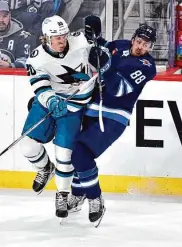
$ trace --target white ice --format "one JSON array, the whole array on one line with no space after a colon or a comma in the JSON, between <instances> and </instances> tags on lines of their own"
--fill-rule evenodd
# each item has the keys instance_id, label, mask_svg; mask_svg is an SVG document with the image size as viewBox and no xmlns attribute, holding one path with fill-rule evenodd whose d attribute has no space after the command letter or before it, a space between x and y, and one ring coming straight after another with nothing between
<instances>
[{"instance_id":1,"label":"white ice","mask_svg":"<svg viewBox=\"0 0 182 247\"><path fill-rule=\"evenodd\" d=\"M105 201L107 210L99 228L94 228L88 219L88 205L86 201L82 211L78 213L72 213L60 226L59 221L55 216L54 199L54 191L47 191L37 197L32 191L20 190L0 190L0 247L79 247L163 247L182 247L182 197L159 197L132 195L124 195L120 194L116 195L108 194L104 194Z\"/></svg>"}]
</instances>

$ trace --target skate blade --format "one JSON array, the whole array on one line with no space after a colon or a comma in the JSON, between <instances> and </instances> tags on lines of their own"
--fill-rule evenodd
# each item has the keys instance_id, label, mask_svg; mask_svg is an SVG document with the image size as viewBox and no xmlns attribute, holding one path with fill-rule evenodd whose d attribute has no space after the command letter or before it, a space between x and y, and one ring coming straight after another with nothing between
<instances>
[{"instance_id":1,"label":"skate blade","mask_svg":"<svg viewBox=\"0 0 182 247\"><path fill-rule=\"evenodd\" d=\"M41 194L43 190L43 188L41 191L37 192L37 196ZM45 184L45 186L46 186L46 185Z\"/></svg>"},{"instance_id":2,"label":"skate blade","mask_svg":"<svg viewBox=\"0 0 182 247\"><path fill-rule=\"evenodd\" d=\"M62 225L64 221L65 218L59 218L59 222L61 226Z\"/></svg>"},{"instance_id":3,"label":"skate blade","mask_svg":"<svg viewBox=\"0 0 182 247\"><path fill-rule=\"evenodd\" d=\"M103 212L100 218L98 219L100 220L98 220L93 223L95 228L97 228L100 224L105 213L106 209L105 207L103 210Z\"/></svg>"}]
</instances>

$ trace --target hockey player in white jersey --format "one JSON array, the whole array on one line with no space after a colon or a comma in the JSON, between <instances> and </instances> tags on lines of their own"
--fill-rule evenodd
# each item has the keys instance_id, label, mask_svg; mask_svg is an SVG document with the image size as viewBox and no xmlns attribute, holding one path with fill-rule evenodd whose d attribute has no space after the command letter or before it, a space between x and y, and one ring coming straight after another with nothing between
<instances>
[{"instance_id":1,"label":"hockey player in white jersey","mask_svg":"<svg viewBox=\"0 0 182 247\"><path fill-rule=\"evenodd\" d=\"M69 34L69 29L65 21L60 16L54 16L45 19L42 25L42 29L43 35L42 44L33 51L27 61L27 70L30 77L30 83L36 96L25 123L22 133L25 133L29 128L35 124L50 111L52 111L51 115L35 129L31 132L19 143L23 154L34 166L38 171L33 184L33 190L38 193L41 193L45 186L54 174L57 188L56 197L56 217L64 218L68 216L67 203L67 199L72 180L74 169L71 163L71 157L74 140L80 130L83 110L85 105L90 101L92 92L94 87L94 81L90 82L91 72L88 68L88 57L90 46L82 33ZM56 162L55 166L50 160L45 148L43 144L48 142L53 139L55 146L55 154ZM63 101L68 97L74 93L76 89L81 89L72 99L67 102Z\"/></svg>"}]
</instances>

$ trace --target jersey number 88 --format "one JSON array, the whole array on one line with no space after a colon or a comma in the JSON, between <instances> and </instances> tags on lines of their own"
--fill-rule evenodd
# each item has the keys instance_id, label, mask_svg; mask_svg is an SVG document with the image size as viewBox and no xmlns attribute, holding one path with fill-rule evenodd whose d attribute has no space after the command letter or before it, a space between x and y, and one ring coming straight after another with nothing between
<instances>
[{"instance_id":1,"label":"jersey number 88","mask_svg":"<svg viewBox=\"0 0 182 247\"><path fill-rule=\"evenodd\" d=\"M136 84L140 84L145 78L146 80L146 76L142 74L142 71L140 70L138 70L130 74L131 78L134 79Z\"/></svg>"}]
</instances>

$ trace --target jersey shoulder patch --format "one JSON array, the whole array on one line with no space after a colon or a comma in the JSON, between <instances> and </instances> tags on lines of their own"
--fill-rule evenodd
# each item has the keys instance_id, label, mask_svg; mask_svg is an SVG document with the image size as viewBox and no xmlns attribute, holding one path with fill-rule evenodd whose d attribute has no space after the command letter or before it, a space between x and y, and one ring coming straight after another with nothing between
<instances>
[{"instance_id":1,"label":"jersey shoulder patch","mask_svg":"<svg viewBox=\"0 0 182 247\"><path fill-rule=\"evenodd\" d=\"M37 68L38 67L45 62L45 52L42 47L42 45L39 46L32 51L26 63L31 64L32 64L34 68Z\"/></svg>"},{"instance_id":2,"label":"jersey shoulder patch","mask_svg":"<svg viewBox=\"0 0 182 247\"><path fill-rule=\"evenodd\" d=\"M37 49L35 49L31 52L30 57L30 58L34 58L34 57L38 56L39 52L39 50Z\"/></svg>"},{"instance_id":3,"label":"jersey shoulder patch","mask_svg":"<svg viewBox=\"0 0 182 247\"><path fill-rule=\"evenodd\" d=\"M151 67L152 65L149 60L145 59L139 59L140 62L145 66Z\"/></svg>"},{"instance_id":4,"label":"jersey shoulder patch","mask_svg":"<svg viewBox=\"0 0 182 247\"><path fill-rule=\"evenodd\" d=\"M81 32L76 31L78 32L73 32L69 35L74 36L76 36L74 37L81 35Z\"/></svg>"}]
</instances>

